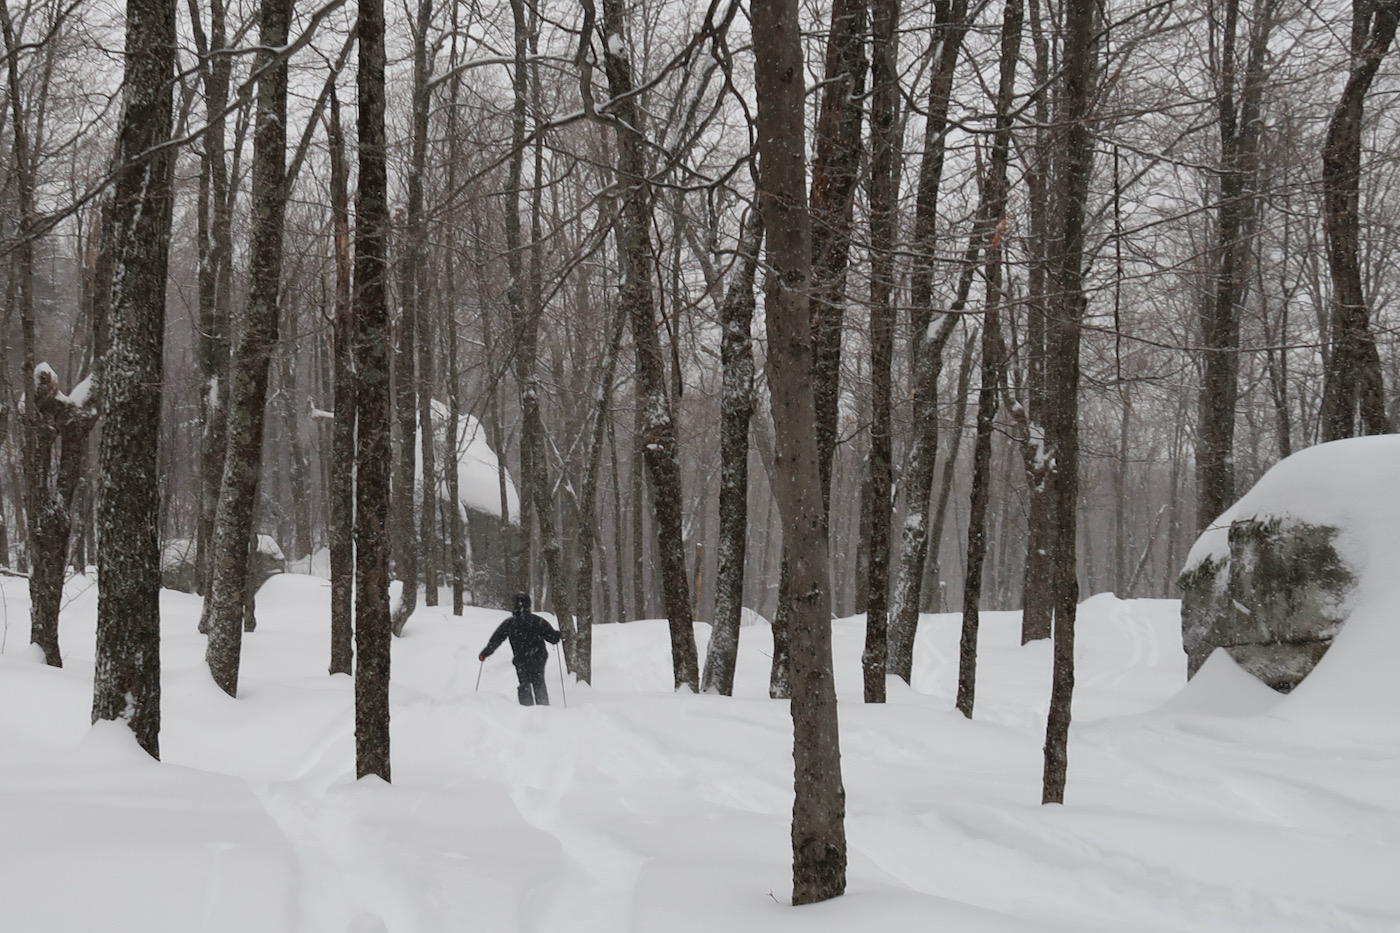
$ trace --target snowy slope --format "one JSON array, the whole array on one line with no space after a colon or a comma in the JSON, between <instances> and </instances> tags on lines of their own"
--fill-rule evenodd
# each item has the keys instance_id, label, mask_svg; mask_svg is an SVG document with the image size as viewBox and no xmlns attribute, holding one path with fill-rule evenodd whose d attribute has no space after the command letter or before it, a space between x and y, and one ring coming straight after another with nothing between
<instances>
[{"instance_id":1,"label":"snowy slope","mask_svg":"<svg viewBox=\"0 0 1400 933\"><path fill-rule=\"evenodd\" d=\"M735 699L673 695L665 624L652 622L596 629L594 688L568 683L566 709L551 665L551 709L515 706L513 670L502 652L481 668L475 658L501 613L420 609L394 647L393 785L353 780L351 679L328 676L328 586L293 573L272 578L259 594L260 627L246 639L240 699L225 698L203 672L197 598L165 593L163 764L145 760L119 726L88 727L96 589L75 579L63 620L64 670L45 669L28 645L24 581L3 580L4 649L0 656L0 930L9 931L478 931L921 931L1394 931L1400 923L1400 766L1395 707L1350 708L1372 695L1319 687L1276 702L1218 655L1185 690L1176 603L1094 597L1081 608L1079 680L1066 806L1039 806L1040 750L1049 680L1049 645L1019 646L1015 614L985 615L976 721L950 711L956 679L957 619L927 616L916 649L914 689L893 682L888 706L860 704L860 621L840 620L835 630L850 845L849 895L799 910L789 907L790 726L786 705L765 698L770 637L764 625L744 627ZM1330 679L1348 681L1376 676L1377 664L1354 664ZM1341 640L1305 687L1334 662L1348 667Z\"/></svg>"}]
</instances>

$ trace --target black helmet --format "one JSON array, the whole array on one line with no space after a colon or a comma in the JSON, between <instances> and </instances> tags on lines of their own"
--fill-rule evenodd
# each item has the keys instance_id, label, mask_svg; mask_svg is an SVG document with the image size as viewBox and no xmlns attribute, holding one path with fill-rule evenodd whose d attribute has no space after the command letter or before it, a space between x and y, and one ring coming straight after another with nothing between
<instances>
[{"instance_id":1,"label":"black helmet","mask_svg":"<svg viewBox=\"0 0 1400 933\"><path fill-rule=\"evenodd\" d=\"M531 601L530 597L527 593L519 592L513 598L513 611L517 614L529 612L531 607Z\"/></svg>"}]
</instances>

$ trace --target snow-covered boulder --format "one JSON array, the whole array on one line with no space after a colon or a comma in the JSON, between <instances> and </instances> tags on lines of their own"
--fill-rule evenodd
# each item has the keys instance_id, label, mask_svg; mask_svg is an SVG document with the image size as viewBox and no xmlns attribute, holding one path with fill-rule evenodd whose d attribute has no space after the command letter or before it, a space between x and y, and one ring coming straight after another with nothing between
<instances>
[{"instance_id":1,"label":"snow-covered boulder","mask_svg":"<svg viewBox=\"0 0 1400 933\"><path fill-rule=\"evenodd\" d=\"M1224 648L1242 668L1281 692L1289 692L1313 669L1349 616L1360 594L1389 585L1400 553L1400 436L1391 435L1338 441L1309 448L1274 465L1248 493L1210 525L1192 548L1181 576L1183 645L1188 657L1188 675L1194 675L1216 648Z\"/></svg>"},{"instance_id":2,"label":"snow-covered boulder","mask_svg":"<svg viewBox=\"0 0 1400 933\"><path fill-rule=\"evenodd\" d=\"M202 583L196 572L196 541L191 538L171 538L162 545L161 566L162 587L188 593L198 593ZM250 553L249 570L249 581L250 591L255 593L270 577L287 571L287 560L277 541L271 535L257 534L254 547Z\"/></svg>"}]
</instances>

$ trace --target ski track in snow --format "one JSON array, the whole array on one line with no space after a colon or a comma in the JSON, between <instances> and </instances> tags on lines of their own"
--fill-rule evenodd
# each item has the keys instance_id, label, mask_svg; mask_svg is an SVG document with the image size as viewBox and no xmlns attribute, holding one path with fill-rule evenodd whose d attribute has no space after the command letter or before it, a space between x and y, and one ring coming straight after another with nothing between
<instances>
[{"instance_id":1,"label":"ski track in snow","mask_svg":"<svg viewBox=\"0 0 1400 933\"><path fill-rule=\"evenodd\" d=\"M421 608L393 648L393 785L354 779L352 680L326 676L328 589L316 579L285 574L259 593L259 630L246 639L239 700L218 693L202 669L203 640L194 631L198 599L164 594L165 764L156 765L111 744L115 728L87 729L95 590L74 580L62 630L66 668L51 671L13 637L0 661L0 837L30 840L23 852L0 849L0 930L87 931L80 911L42 904L92 884L96 861L76 847L119 845L131 814L151 805L212 815L187 839L164 827L143 843L194 885L184 896L117 867L117 882L152 884L150 898L174 904L164 926L139 915L108 917L112 930L337 933L724 931L1072 931L1079 933L1378 933L1400 929L1400 752L1368 735L1298 723L1273 710L1241 716L1220 697L1251 694L1233 668L1208 671L1188 690L1199 708L1165 706L1184 679L1175 602L1094 597L1081 606L1077 650L1079 671L1066 806L1038 805L1049 645L1020 646L1016 614L983 614L975 721L953 713L959 617L925 616L915 648L914 688L892 680L888 705L860 704L860 619L834 624L851 872L848 896L799 911L788 908L791 726L786 705L766 699L767 629L744 628L734 699L673 695L664 622L596 628L594 686L568 683L566 709L554 660L549 669L550 710L518 707L507 651L480 666L475 656L504 612L471 609L459 620L440 608ZM23 617L24 591L0 580L9 616ZM33 807L58 820L40 836Z\"/></svg>"}]
</instances>

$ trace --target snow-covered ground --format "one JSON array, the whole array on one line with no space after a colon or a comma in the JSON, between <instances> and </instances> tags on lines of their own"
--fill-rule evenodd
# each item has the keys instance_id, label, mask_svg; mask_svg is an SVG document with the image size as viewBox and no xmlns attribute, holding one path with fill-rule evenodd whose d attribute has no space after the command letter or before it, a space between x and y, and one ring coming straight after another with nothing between
<instances>
[{"instance_id":1,"label":"snow-covered ground","mask_svg":"<svg viewBox=\"0 0 1400 933\"><path fill-rule=\"evenodd\" d=\"M1066 806L1039 806L1040 757L1050 664L1048 644L1019 647L1014 613L984 615L975 721L951 711L956 675L956 617L926 617L917 646L913 690L893 681L887 706L860 703L861 622L843 619L835 629L850 850L849 894L821 905L789 907L790 724L786 704L765 698L770 637L763 625L744 628L735 699L673 695L664 623L600 627L595 634L595 686L568 684L566 709L551 661L552 708L519 708L507 651L480 667L476 657L502 612L420 609L393 650L393 784L354 780L351 678L328 676L328 587L321 579L291 574L273 578L259 594L259 630L245 639L240 699L224 697L203 671L197 597L164 593L162 764L147 759L120 725L89 726L96 591L90 579L73 580L60 629L66 668L46 669L29 646L25 581L3 580L4 647L0 657L0 927L5 933L459 931L822 931L1192 931L1394 931L1400 928L1400 719L1393 617L1345 630L1312 679L1282 701L1217 654L1186 691L1175 602L1094 597L1080 610L1078 679ZM696 625L702 656L708 627Z\"/></svg>"}]
</instances>

